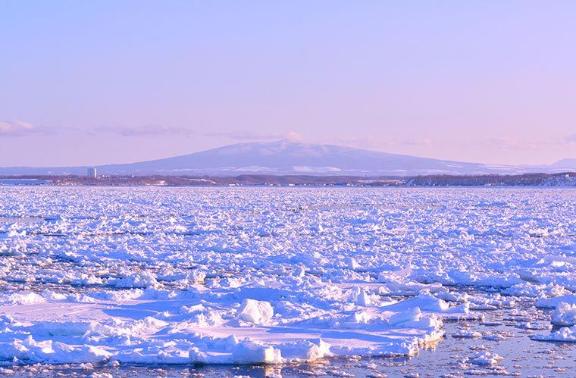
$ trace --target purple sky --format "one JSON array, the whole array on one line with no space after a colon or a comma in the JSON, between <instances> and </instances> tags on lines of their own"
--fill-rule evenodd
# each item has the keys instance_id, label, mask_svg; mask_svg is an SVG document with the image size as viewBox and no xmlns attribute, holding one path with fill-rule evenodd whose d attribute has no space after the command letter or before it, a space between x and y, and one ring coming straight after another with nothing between
<instances>
[{"instance_id":1,"label":"purple sky","mask_svg":"<svg viewBox=\"0 0 576 378\"><path fill-rule=\"evenodd\" d=\"M576 1L483 1L340 1L336 0L244 1L124 1L0 0L0 166L31 165L72 165L138 161L188 153L230 143L290 138L307 142L338 144L437 158L494 163L549 163L562 158L576 158L576 48Z\"/></svg>"}]
</instances>

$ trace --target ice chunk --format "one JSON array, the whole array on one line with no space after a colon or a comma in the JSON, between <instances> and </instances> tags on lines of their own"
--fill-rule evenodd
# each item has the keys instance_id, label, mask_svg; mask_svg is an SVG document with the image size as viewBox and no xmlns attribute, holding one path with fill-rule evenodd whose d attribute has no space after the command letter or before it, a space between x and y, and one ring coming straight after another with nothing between
<instances>
[{"instance_id":1,"label":"ice chunk","mask_svg":"<svg viewBox=\"0 0 576 378\"><path fill-rule=\"evenodd\" d=\"M279 363L283 362L280 350L270 346L261 345L250 341L240 342L233 350L232 355L232 362L241 364L256 363L261 363L270 364Z\"/></svg>"},{"instance_id":2,"label":"ice chunk","mask_svg":"<svg viewBox=\"0 0 576 378\"><path fill-rule=\"evenodd\" d=\"M239 314L239 318L245 321L250 322L257 325L264 325L269 324L274 314L273 306L268 302L264 301L259 301L252 299L245 299L240 310Z\"/></svg>"},{"instance_id":3,"label":"ice chunk","mask_svg":"<svg viewBox=\"0 0 576 378\"><path fill-rule=\"evenodd\" d=\"M552 332L548 335L535 335L531 337L534 340L540 341L563 342L576 342L576 325L571 327L563 327L557 330Z\"/></svg>"},{"instance_id":4,"label":"ice chunk","mask_svg":"<svg viewBox=\"0 0 576 378\"><path fill-rule=\"evenodd\" d=\"M503 358L497 354L485 351L481 351L470 357L469 361L473 364L481 366L490 366L498 364Z\"/></svg>"},{"instance_id":5,"label":"ice chunk","mask_svg":"<svg viewBox=\"0 0 576 378\"><path fill-rule=\"evenodd\" d=\"M557 305L556 309L552 312L552 316L551 323L557 326L571 326L576 325L576 304L570 304L562 302Z\"/></svg>"},{"instance_id":6,"label":"ice chunk","mask_svg":"<svg viewBox=\"0 0 576 378\"><path fill-rule=\"evenodd\" d=\"M32 292L28 292L24 293L16 293L12 294L7 298L7 302L11 304L22 305L29 305L40 304L46 302L46 299L42 296L36 293Z\"/></svg>"}]
</instances>

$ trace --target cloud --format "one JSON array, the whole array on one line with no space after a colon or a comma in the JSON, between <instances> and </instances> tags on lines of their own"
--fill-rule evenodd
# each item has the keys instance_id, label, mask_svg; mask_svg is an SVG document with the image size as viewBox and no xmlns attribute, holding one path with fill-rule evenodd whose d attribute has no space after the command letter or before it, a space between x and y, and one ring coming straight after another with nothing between
<instances>
[{"instance_id":1,"label":"cloud","mask_svg":"<svg viewBox=\"0 0 576 378\"><path fill-rule=\"evenodd\" d=\"M113 134L125 137L137 137L160 136L173 136L190 137L197 134L195 132L187 128L169 127L158 125L145 125L147 126L133 127L100 127L92 130L92 134L106 133Z\"/></svg>"},{"instance_id":2,"label":"cloud","mask_svg":"<svg viewBox=\"0 0 576 378\"><path fill-rule=\"evenodd\" d=\"M576 133L574 134L569 135L565 138L565 142L569 144L576 144Z\"/></svg>"},{"instance_id":3,"label":"cloud","mask_svg":"<svg viewBox=\"0 0 576 378\"><path fill-rule=\"evenodd\" d=\"M0 137L20 137L36 135L37 136L45 136L56 135L66 131L69 129L57 127L38 127L27 122L21 121L0 121Z\"/></svg>"},{"instance_id":4,"label":"cloud","mask_svg":"<svg viewBox=\"0 0 576 378\"><path fill-rule=\"evenodd\" d=\"M502 151L541 151L554 148L563 148L567 145L576 144L576 133L565 137L553 136L542 138L532 138L510 137L494 137L482 139L474 142L473 143L481 145L486 148L491 148L498 149Z\"/></svg>"},{"instance_id":5,"label":"cloud","mask_svg":"<svg viewBox=\"0 0 576 378\"><path fill-rule=\"evenodd\" d=\"M301 141L304 139L302 135L294 131L291 130L285 133L261 133L248 131L220 132L216 132L204 133L203 136L214 137L221 137L229 139L236 141L257 141L276 140L280 140Z\"/></svg>"},{"instance_id":6,"label":"cloud","mask_svg":"<svg viewBox=\"0 0 576 378\"><path fill-rule=\"evenodd\" d=\"M410 147L428 147L433 145L434 141L428 138L406 138L402 139L389 137L384 140L378 138L358 137L347 138L337 138L330 142L337 144L340 144L358 148L363 148L379 150L383 150Z\"/></svg>"},{"instance_id":7,"label":"cloud","mask_svg":"<svg viewBox=\"0 0 576 378\"><path fill-rule=\"evenodd\" d=\"M7 121L0 121L0 137L5 136L22 136L39 132L30 124L25 122L19 121L13 121L15 122Z\"/></svg>"}]
</instances>

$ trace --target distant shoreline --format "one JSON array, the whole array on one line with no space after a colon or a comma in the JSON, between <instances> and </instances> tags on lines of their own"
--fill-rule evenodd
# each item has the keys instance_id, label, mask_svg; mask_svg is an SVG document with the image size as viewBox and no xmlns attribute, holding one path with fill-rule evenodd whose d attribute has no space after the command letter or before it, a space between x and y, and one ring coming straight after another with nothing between
<instances>
[{"instance_id":1,"label":"distant shoreline","mask_svg":"<svg viewBox=\"0 0 576 378\"><path fill-rule=\"evenodd\" d=\"M129 187L152 186L185 187L261 186L298 187L525 187L529 186L548 187L576 187L576 172L566 172L553 174L539 173L508 175L433 175L402 177L325 176L297 175L255 175L221 176L108 176L91 177L74 175L57 176L35 175L10 175L0 176L0 186L35 186L44 185L67 186L108 186Z\"/></svg>"}]
</instances>

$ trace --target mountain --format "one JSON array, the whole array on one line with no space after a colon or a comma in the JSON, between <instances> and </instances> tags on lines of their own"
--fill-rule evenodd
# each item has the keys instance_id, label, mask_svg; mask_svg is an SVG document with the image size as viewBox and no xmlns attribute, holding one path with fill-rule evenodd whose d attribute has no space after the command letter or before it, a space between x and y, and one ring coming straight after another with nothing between
<instances>
[{"instance_id":1,"label":"mountain","mask_svg":"<svg viewBox=\"0 0 576 378\"><path fill-rule=\"evenodd\" d=\"M508 174L539 171L544 172L576 169L576 160L564 160L547 167L527 167L499 166L425 158L332 145L322 145L299 143L287 141L262 143L241 143L175 157L135 163L106 165L96 167L100 174L113 175L198 175L231 176L246 174L287 175L411 176L437 174L465 175L492 174ZM0 175L15 175L19 174L38 175L86 174L86 167L24 168L0 168Z\"/></svg>"},{"instance_id":2,"label":"mountain","mask_svg":"<svg viewBox=\"0 0 576 378\"><path fill-rule=\"evenodd\" d=\"M133 174L202 175L275 174L279 175L292 174L327 175L398 176L426 174L467 174L494 173L504 168L493 167L481 164L457 162L424 158L331 145L317 145L282 141L265 143L242 143L177 157L130 164L112 165L97 167L102 173L113 174Z\"/></svg>"}]
</instances>

